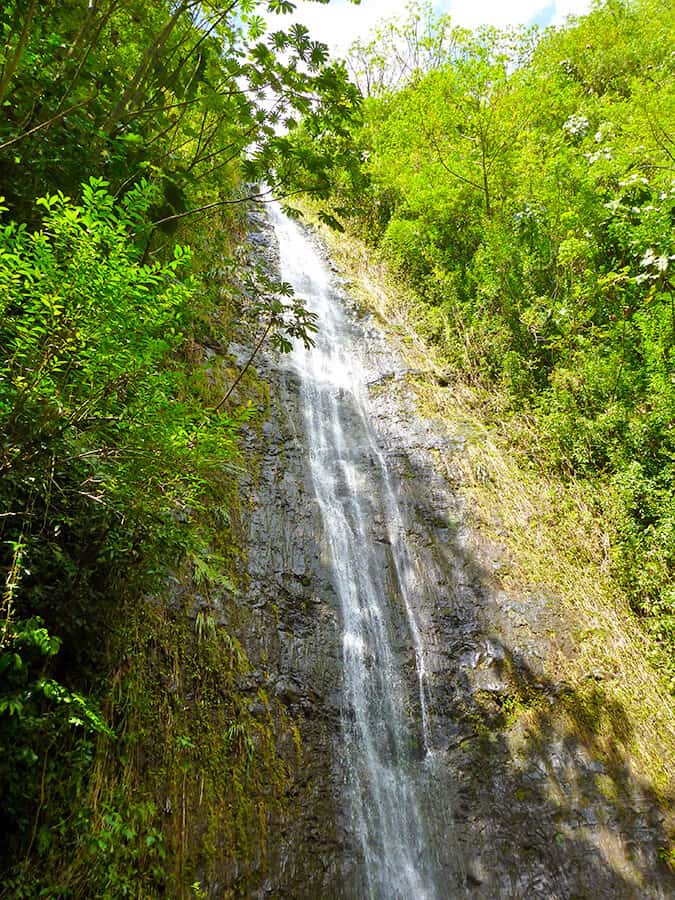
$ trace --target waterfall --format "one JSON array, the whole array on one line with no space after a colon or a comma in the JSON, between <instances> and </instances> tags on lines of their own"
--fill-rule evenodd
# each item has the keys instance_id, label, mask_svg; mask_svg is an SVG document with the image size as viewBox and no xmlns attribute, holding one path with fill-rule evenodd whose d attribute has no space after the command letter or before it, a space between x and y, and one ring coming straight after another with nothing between
<instances>
[{"instance_id":1,"label":"waterfall","mask_svg":"<svg viewBox=\"0 0 675 900\"><path fill-rule=\"evenodd\" d=\"M447 794L439 797L440 777L433 740L424 633L418 617L423 578L407 545L404 516L397 501L395 481L369 421L366 373L355 345L351 324L332 288L330 271L313 245L297 224L274 208L270 213L279 243L282 276L319 318L320 330L314 347L308 350L299 345L292 352L292 364L299 378L311 476L322 519L326 549L340 606L342 626L343 696L341 759L345 769L348 807L364 864L363 884L366 895L374 900L432 900L463 894L461 889L450 885L441 860L447 851L449 819ZM373 523L381 523L378 535Z\"/></svg>"}]
</instances>

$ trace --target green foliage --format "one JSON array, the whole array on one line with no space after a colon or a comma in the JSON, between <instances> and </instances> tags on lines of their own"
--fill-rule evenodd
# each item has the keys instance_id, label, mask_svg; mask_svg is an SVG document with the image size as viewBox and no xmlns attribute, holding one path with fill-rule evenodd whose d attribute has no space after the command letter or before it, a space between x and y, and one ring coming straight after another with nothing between
<instances>
[{"instance_id":1,"label":"green foliage","mask_svg":"<svg viewBox=\"0 0 675 900\"><path fill-rule=\"evenodd\" d=\"M412 11L409 22L386 27L371 44L355 46L350 64L367 94L360 122L351 126L352 157L361 161L360 176L347 170L335 179L331 201L335 211L379 250L422 299L427 310L419 330L443 349L449 365L486 388L503 387L514 410L537 416L550 462L563 472L613 484L617 503L612 555L615 574L667 657L672 658L675 566L672 545L675 480L675 278L675 191L672 144L675 110L672 8L665 0L609 0L564 28L538 32L461 31L423 7Z\"/></svg>"},{"instance_id":2,"label":"green foliage","mask_svg":"<svg viewBox=\"0 0 675 900\"><path fill-rule=\"evenodd\" d=\"M278 168L287 166L285 144L278 134L278 124L302 117L317 131L346 121L358 101L358 93L348 81L344 68L328 59L327 47L313 40L301 24L269 32L258 5L247 0L216 4L188 0L147 3L131 0L117 3L93 2L87 6L73 0L52 5L33 0L28 3L5 3L0 17L0 153L9 201L21 220L32 218L34 194L58 189L74 195L84 174L104 176L117 195L144 177L154 180L160 192L152 216L169 233L190 210L236 202L231 189L245 153L244 176L253 183L263 179L281 193L285 185L274 176ZM295 7L293 3L267 0L268 11L281 17ZM299 178L305 161L298 156L292 167Z\"/></svg>"},{"instance_id":3,"label":"green foliage","mask_svg":"<svg viewBox=\"0 0 675 900\"><path fill-rule=\"evenodd\" d=\"M11 221L0 229L0 282L3 286L0 370L0 416L3 438L0 450L2 559L6 567L0 661L4 689L0 695L0 737L3 749L2 780L6 790L4 826L15 840L27 826L26 811L40 775L36 767L43 747L71 742L74 729L113 735L84 693L66 686L48 673L61 646L69 659L78 659L80 678L106 649L98 637L121 589L138 590L156 584L163 559L177 558L187 544L175 512L199 504L219 455L231 453L233 423L226 417L208 422L197 453L188 446L192 432L205 421L202 408L183 399L186 375L171 361L183 341L192 294L191 282L179 280L190 254L178 246L167 263L143 264L139 230L153 193L145 184L129 193L122 204L115 204L102 181L94 180L84 187L81 206L60 194L43 198L44 226L33 232Z\"/></svg>"},{"instance_id":4,"label":"green foliage","mask_svg":"<svg viewBox=\"0 0 675 900\"><path fill-rule=\"evenodd\" d=\"M32 826L32 841L41 853L50 841L50 832L37 831L37 819L32 823L28 817L34 795L44 791L49 773L53 778L54 766L49 767L51 750L58 741L73 742L90 759L90 735L97 734L112 738L112 731L90 701L81 694L70 690L44 674L46 661L57 654L61 644L59 639L50 635L39 618L12 621L7 617L0 650L0 675L3 679L0 694L0 780L3 786L4 829L11 842Z\"/></svg>"},{"instance_id":5,"label":"green foliage","mask_svg":"<svg viewBox=\"0 0 675 900\"><path fill-rule=\"evenodd\" d=\"M382 239L382 246L385 253L392 264L398 271L406 273L417 282L429 273L429 267L425 257L425 249L422 236L422 229L419 221L391 218Z\"/></svg>"},{"instance_id":6,"label":"green foliage","mask_svg":"<svg viewBox=\"0 0 675 900\"><path fill-rule=\"evenodd\" d=\"M39 869L31 868L24 862L6 880L3 886L3 896L28 899L38 896L70 897L84 893L111 900L120 897L137 897L141 890L144 896L159 896L167 888L166 853L163 833L157 828L157 810L152 802L131 802L122 796L111 800L104 800L95 814L91 811L80 811L50 828L44 824L35 834L35 850L41 861L58 852L59 844L75 836L77 853L69 860L61 860L60 871L52 871L46 880L40 878ZM73 865L79 854L85 862L86 873L81 886ZM58 778L58 768L52 767L49 779L43 779L43 791L47 785L54 791L54 785L47 782ZM92 763L90 757L78 761Z\"/></svg>"},{"instance_id":7,"label":"green foliage","mask_svg":"<svg viewBox=\"0 0 675 900\"><path fill-rule=\"evenodd\" d=\"M59 194L40 201L46 212L43 228L32 232L11 222L0 231L0 283L4 284L0 402L4 437L2 446L3 496L6 504L5 535L18 534L24 542L24 566L29 569L37 553L42 563L64 571L64 592L71 592L78 563L68 559L70 537L83 510L87 509L87 529L100 535L96 557L110 567L131 563L141 553L134 545L136 528L148 529L150 519L161 532L172 531L168 514L177 504L195 504L205 483L191 462L188 441L204 414L182 398L186 375L171 361L183 341L193 292L189 282L178 278L189 261L189 252L177 245L168 263L143 264L136 227L153 194L143 184L116 207L101 181L93 181L85 187L81 207ZM229 425L225 419L200 445L206 454L231 443ZM44 528L48 518L55 522L48 540Z\"/></svg>"},{"instance_id":8,"label":"green foliage","mask_svg":"<svg viewBox=\"0 0 675 900\"><path fill-rule=\"evenodd\" d=\"M156 893L165 883L163 863L166 855L163 836L154 823L156 819L156 810L153 803L127 804L123 812L111 803L106 801L100 811L100 824L90 832L87 848L92 869L89 876L91 884L100 884L100 895L104 898L131 897L138 896L140 882L146 892ZM144 873L144 877L139 878L139 873Z\"/></svg>"},{"instance_id":9,"label":"green foliage","mask_svg":"<svg viewBox=\"0 0 675 900\"><path fill-rule=\"evenodd\" d=\"M104 733L112 738L112 733L102 718L80 694L69 691L52 679L37 674L40 668L41 657L55 656L61 645L60 639L50 635L39 618L14 622L6 631L0 660L0 672L3 676L4 687L0 697L0 714L15 718L21 727L33 729L44 727L42 708L49 707L49 716L54 712L69 725L85 727L92 731ZM33 762L36 756L13 740L4 748L3 763L14 753ZM16 731L12 736L16 739Z\"/></svg>"}]
</instances>

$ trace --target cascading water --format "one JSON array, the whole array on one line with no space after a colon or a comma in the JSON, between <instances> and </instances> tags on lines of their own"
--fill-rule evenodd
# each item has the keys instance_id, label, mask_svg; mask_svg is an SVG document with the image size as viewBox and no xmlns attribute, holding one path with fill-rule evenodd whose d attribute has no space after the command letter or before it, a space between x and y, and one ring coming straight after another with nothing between
<instances>
[{"instance_id":1,"label":"cascading water","mask_svg":"<svg viewBox=\"0 0 675 900\"><path fill-rule=\"evenodd\" d=\"M395 486L368 420L365 370L357 358L348 320L332 290L329 270L300 228L274 207L271 214L279 244L282 276L319 317L320 329L315 346L308 351L298 345L293 352L293 365L300 379L301 399L310 455L310 471L320 511L336 590L341 606L343 637L343 762L346 770L349 809L364 859L363 893L378 900L436 900L463 895L460 878L448 875L449 818L431 731L424 639L417 616L422 582L406 543L404 520L396 498ZM374 536L373 522L384 523L384 535ZM404 660L412 658L415 668L412 674Z\"/></svg>"}]
</instances>

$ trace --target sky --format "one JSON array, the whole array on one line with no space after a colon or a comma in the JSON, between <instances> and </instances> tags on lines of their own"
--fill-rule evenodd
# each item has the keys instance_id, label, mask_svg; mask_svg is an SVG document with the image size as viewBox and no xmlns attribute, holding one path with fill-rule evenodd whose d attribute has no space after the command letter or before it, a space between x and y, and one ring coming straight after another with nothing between
<instances>
[{"instance_id":1,"label":"sky","mask_svg":"<svg viewBox=\"0 0 675 900\"><path fill-rule=\"evenodd\" d=\"M333 52L339 55L344 54L355 39L367 40L371 31L383 20L404 16L409 0L362 0L358 7L345 0L333 0L326 6L304 0L299 0L297 13L293 16L272 16L276 27L287 27L293 21L300 21L308 27L312 38L327 43ZM578 15L587 12L591 4L590 0L436 0L434 7L438 13L449 13L455 25L471 28L483 24L505 27L509 25L536 24L542 26L561 24L568 15Z\"/></svg>"}]
</instances>

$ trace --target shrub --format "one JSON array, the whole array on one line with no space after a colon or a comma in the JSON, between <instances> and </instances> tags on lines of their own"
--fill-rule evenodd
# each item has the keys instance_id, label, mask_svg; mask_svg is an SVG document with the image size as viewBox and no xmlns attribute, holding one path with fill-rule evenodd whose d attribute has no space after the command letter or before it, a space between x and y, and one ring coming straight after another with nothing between
<instances>
[{"instance_id":1,"label":"shrub","mask_svg":"<svg viewBox=\"0 0 675 900\"><path fill-rule=\"evenodd\" d=\"M156 585L170 563L177 561L196 534L182 525L198 507L210 479L231 452L234 422L226 415L210 416L187 391L187 372L178 355L189 323L194 286L181 276L191 256L178 245L168 262L143 262L147 234L142 223L155 192L145 183L116 204L104 181L92 179L84 188L81 205L58 193L38 201L45 212L43 225L32 232L10 221L0 228L0 559L5 575L2 595L0 735L6 834L18 838L30 825L30 802L39 794L36 761L45 748L62 744L73 729L90 733L108 730L88 696L104 651L113 609L124 600Z\"/></svg>"}]
</instances>

